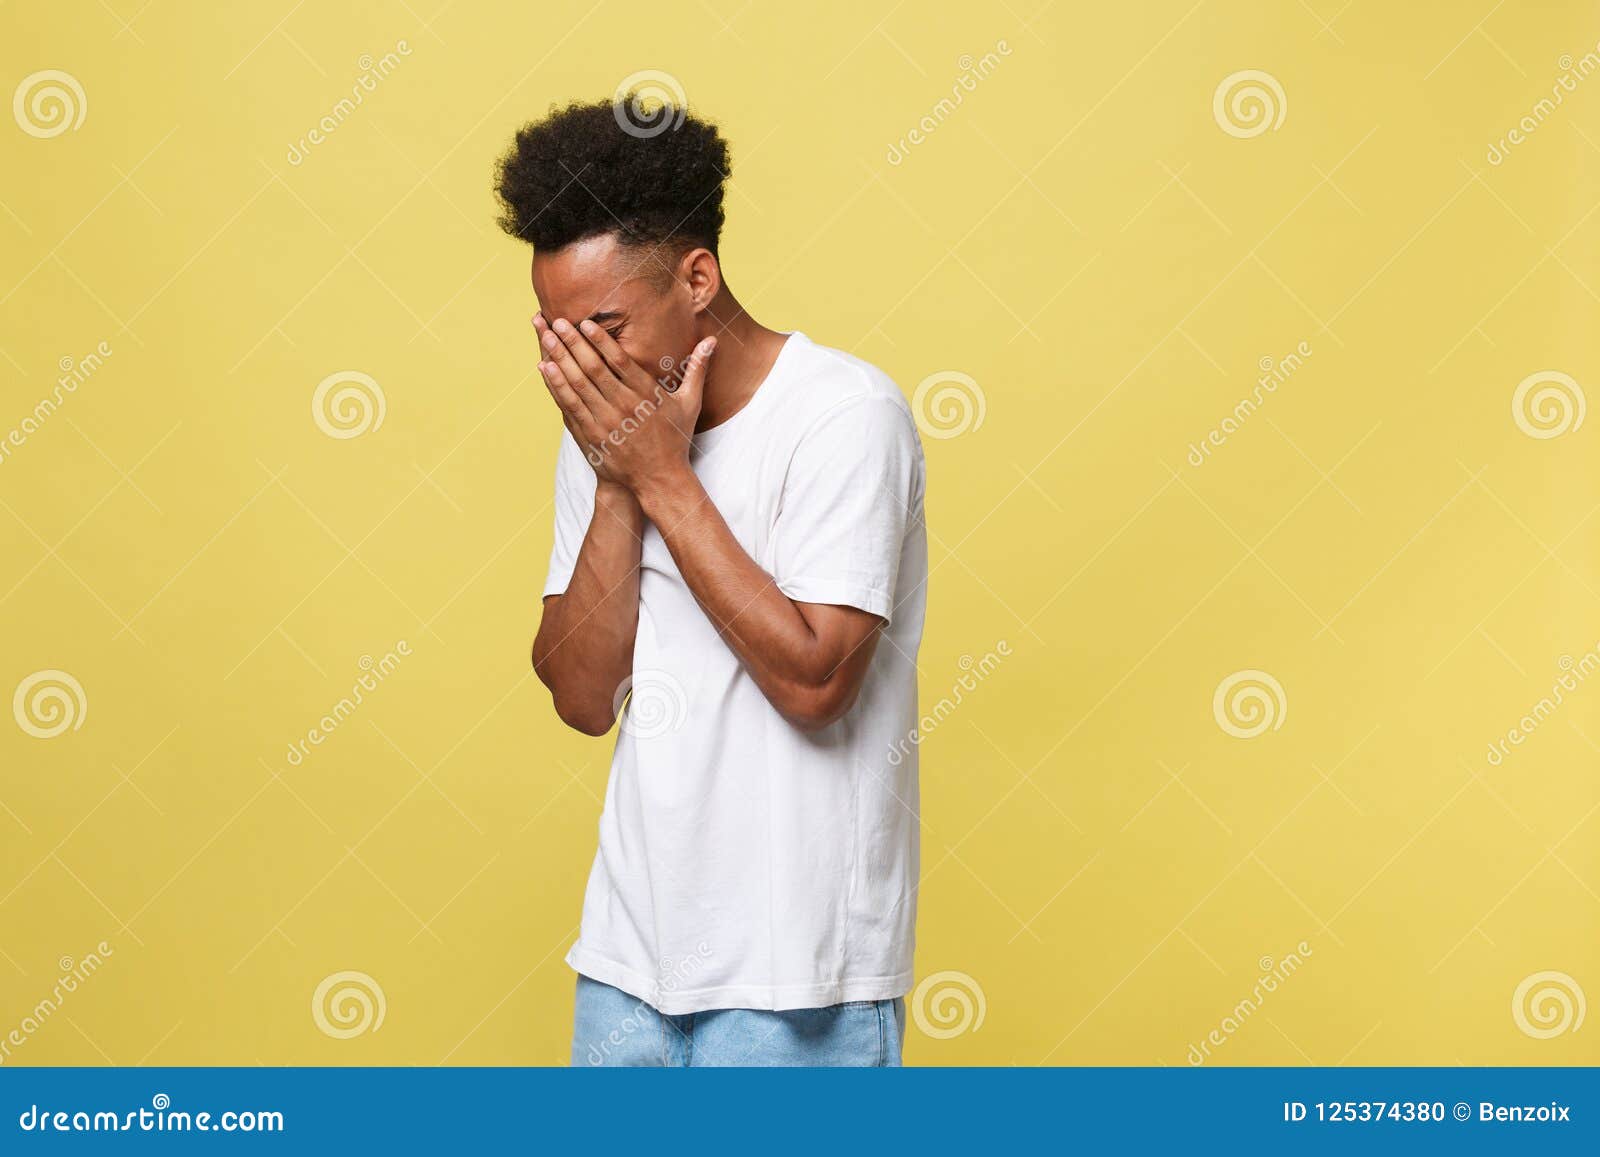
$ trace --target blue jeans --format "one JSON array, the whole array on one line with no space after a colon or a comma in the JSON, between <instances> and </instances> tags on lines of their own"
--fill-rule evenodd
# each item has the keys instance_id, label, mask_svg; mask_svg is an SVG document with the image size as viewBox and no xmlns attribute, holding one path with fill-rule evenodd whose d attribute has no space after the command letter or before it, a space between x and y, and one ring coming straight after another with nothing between
<instances>
[{"instance_id":1,"label":"blue jeans","mask_svg":"<svg viewBox=\"0 0 1600 1157\"><path fill-rule=\"evenodd\" d=\"M571 1061L572 1067L706 1067L729 1066L776 1067L900 1067L905 1025L904 999L852 1002L820 1008L782 1011L724 1009L665 1016L643 1001L620 990L580 975L578 979Z\"/></svg>"}]
</instances>

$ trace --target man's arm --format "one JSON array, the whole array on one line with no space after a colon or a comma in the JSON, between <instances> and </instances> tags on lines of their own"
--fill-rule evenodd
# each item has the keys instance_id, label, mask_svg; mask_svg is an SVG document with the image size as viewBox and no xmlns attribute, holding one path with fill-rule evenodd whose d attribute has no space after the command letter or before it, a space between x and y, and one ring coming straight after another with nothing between
<instances>
[{"instance_id":1,"label":"man's arm","mask_svg":"<svg viewBox=\"0 0 1600 1157\"><path fill-rule=\"evenodd\" d=\"M617 692L630 675L639 608L638 599L643 514L632 492L611 475L566 411L563 381L545 372L545 383L561 411L573 447L563 446L556 479L556 543L552 553L552 570L567 573L564 591L546 596L540 626L531 650L535 673L550 691L559 717L578 731L597 736L608 732L615 720ZM542 314L532 320L542 344L554 340ZM572 448L582 454L585 446L591 447L581 467L570 455ZM590 473L594 483L592 503L586 501Z\"/></svg>"},{"instance_id":2,"label":"man's arm","mask_svg":"<svg viewBox=\"0 0 1600 1157\"><path fill-rule=\"evenodd\" d=\"M535 672L551 693L558 715L568 725L588 735L604 735L616 720L616 692L630 674L638 615L639 570L643 516L638 502L625 487L601 479L596 486L594 511L565 593L547 598L531 654Z\"/></svg>"},{"instance_id":3,"label":"man's arm","mask_svg":"<svg viewBox=\"0 0 1600 1157\"><path fill-rule=\"evenodd\" d=\"M657 527L698 603L748 670L770 703L793 724L805 730L820 729L841 717L853 706L868 671L883 619L855 607L794 601L783 594L772 577L747 555L686 463L648 488L641 502L645 515Z\"/></svg>"}]
</instances>

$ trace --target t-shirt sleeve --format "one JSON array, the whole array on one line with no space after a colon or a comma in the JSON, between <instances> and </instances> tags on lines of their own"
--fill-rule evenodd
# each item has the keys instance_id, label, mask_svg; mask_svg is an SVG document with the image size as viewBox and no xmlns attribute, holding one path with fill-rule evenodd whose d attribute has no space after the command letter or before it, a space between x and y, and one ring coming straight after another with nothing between
<instances>
[{"instance_id":1,"label":"t-shirt sleeve","mask_svg":"<svg viewBox=\"0 0 1600 1157\"><path fill-rule=\"evenodd\" d=\"M774 578L781 591L796 601L852 606L889 620L893 616L898 571L908 525L921 515L923 466L921 449L911 417L895 397L871 396L841 403L818 420L802 437L787 470L774 537Z\"/></svg>"},{"instance_id":2,"label":"t-shirt sleeve","mask_svg":"<svg viewBox=\"0 0 1600 1157\"><path fill-rule=\"evenodd\" d=\"M563 594L572 578L579 551L593 515L596 480L594 473L571 434L564 431L558 452L553 503L554 511L553 543L543 597Z\"/></svg>"}]
</instances>

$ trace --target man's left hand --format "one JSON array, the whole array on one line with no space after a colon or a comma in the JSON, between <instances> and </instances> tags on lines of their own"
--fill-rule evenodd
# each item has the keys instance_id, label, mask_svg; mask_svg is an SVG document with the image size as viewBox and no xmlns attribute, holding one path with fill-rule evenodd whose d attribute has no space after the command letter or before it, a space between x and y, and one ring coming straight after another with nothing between
<instances>
[{"instance_id":1,"label":"man's left hand","mask_svg":"<svg viewBox=\"0 0 1600 1157\"><path fill-rule=\"evenodd\" d=\"M599 324L585 319L577 327L558 317L542 334L543 359L539 368L552 395L589 453L602 455L607 473L637 493L687 467L690 442L699 414L707 365L717 343L713 336L700 341L684 364L681 381L672 389L670 375L659 379L635 362Z\"/></svg>"}]
</instances>

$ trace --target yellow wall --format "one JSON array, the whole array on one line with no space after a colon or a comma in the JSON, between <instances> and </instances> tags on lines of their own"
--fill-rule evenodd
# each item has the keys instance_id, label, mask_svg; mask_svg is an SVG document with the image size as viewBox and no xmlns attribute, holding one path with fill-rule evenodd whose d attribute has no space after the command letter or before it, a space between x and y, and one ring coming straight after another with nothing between
<instances>
[{"instance_id":1,"label":"yellow wall","mask_svg":"<svg viewBox=\"0 0 1600 1157\"><path fill-rule=\"evenodd\" d=\"M924 743L925 869L917 974L944 973L907 1045L914 1064L1177 1064L1304 941L1300 967L1213 1051L1216 1063L1600 1063L1600 1032L1538 994L1600 997L1600 678L1577 678L1600 659L1599 416L1549 439L1512 415L1519 382L1558 370L1600 404L1600 75L1533 111L1600 38L1594 5L1384 4L872 4L400 3L224 5L115 1L6 7L0 89L52 68L80 83L87 115L58 136L0 118L0 439L103 341L111 353L0 461L0 693L56 669L82 687L81 725L48 739L0 726L0 1040L103 940L110 952L7 1063L548 1063L565 1061L573 979L560 960L574 933L611 746L561 729L526 661L549 542L555 415L535 374L526 253L492 228L490 165L515 127L559 100L607 96L631 72L665 69L736 150L724 262L753 313L882 364L907 390L946 370L926 418L970 428L927 440L933 570L921 680L930 705L1003 640L1010 651ZM342 370L371 375L386 401L381 427L332 438L312 418L313 391ZM383 991L384 1021L345 1039L322 1032L310 1008L319 983L354 969ZM1283 120L1255 136L1225 132L1213 99L1223 78L1249 68L1271 74ZM1277 680L1276 728L1242 739L1218 724L1218 684L1251 669ZM357 713L295 766L288 748L403 639L409 648ZM1188 452L1303 341L1311 354L1199 467ZM1486 751L1555 685L1567 660L1576 690L1496 766ZM323 142L289 152L387 52L395 64ZM1536 127L1492 164L1488 149L1527 115Z\"/></svg>"}]
</instances>

